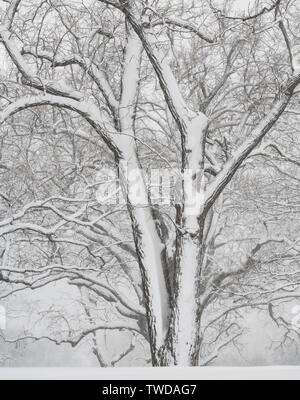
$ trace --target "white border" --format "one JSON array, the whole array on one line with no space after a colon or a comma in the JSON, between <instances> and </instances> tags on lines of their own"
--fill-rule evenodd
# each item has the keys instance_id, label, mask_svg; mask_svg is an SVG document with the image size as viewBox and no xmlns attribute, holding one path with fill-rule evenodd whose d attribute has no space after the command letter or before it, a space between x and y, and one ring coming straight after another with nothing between
<instances>
[{"instance_id":1,"label":"white border","mask_svg":"<svg viewBox=\"0 0 300 400\"><path fill-rule=\"evenodd\" d=\"M96 380L100 381L111 380L145 380L149 381L158 380L237 380L300 380L300 367L267 367L245 368L214 368L209 368L116 368L112 369L66 368L0 368L0 381L3 380Z\"/></svg>"}]
</instances>

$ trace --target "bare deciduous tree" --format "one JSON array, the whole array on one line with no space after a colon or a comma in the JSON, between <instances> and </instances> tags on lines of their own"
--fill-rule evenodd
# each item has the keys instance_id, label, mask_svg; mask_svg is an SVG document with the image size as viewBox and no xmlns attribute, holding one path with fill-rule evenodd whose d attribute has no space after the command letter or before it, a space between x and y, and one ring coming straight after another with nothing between
<instances>
[{"instance_id":1,"label":"bare deciduous tree","mask_svg":"<svg viewBox=\"0 0 300 400\"><path fill-rule=\"evenodd\" d=\"M204 1L199 5L187 1L105 0L77 2L64 0L50 0L43 2L13 0L1 6L0 41L7 54L7 71L1 81L2 165L4 180L15 180L14 185L1 184L1 206L0 236L3 240L1 279L6 291L2 298L28 288L37 289L58 281L66 281L87 295L92 294L113 307L109 320L99 321L86 300L86 328L53 340L57 343L70 343L74 346L100 331L130 331L134 339L138 334L149 342L153 366L186 366L207 365L218 357L219 352L241 336L240 311L248 309L266 309L277 325L285 328L288 336L300 334L276 311L280 304L300 299L297 236L271 231L269 219L260 217L281 198L274 187L295 178L299 160L290 148L299 144L297 136L300 72L297 59L299 9L295 1L280 0L246 13L232 15L230 1L216 2ZM170 206L159 207L152 201L143 170L158 167L180 171L181 200ZM108 207L95 201L95 189L101 184L93 178L102 165L115 168L127 202ZM255 202L256 213L248 211L252 226L244 224L240 231L234 213L240 207L249 210ZM17 170L3 161L20 156L24 157L25 180L14 178ZM103 365L115 365L135 348L132 342L124 352ZM259 191L266 177L269 197L264 198ZM230 243L234 243L235 261L229 257Z\"/></svg>"}]
</instances>

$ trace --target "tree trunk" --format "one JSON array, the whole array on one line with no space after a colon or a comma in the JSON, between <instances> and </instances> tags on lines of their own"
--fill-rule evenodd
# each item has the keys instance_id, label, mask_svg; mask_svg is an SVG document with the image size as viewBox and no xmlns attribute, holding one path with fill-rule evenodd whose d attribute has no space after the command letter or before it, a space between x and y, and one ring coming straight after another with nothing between
<instances>
[{"instance_id":1,"label":"tree trunk","mask_svg":"<svg viewBox=\"0 0 300 400\"><path fill-rule=\"evenodd\" d=\"M203 209L205 189L203 142L207 125L207 118L201 114L188 123L184 146L183 169L183 197L180 229L177 233L176 258L176 267L170 324L166 345L160 360L162 365L193 366L198 365L201 342L200 331L202 279L201 274L205 256L204 226L206 218Z\"/></svg>"},{"instance_id":2,"label":"tree trunk","mask_svg":"<svg viewBox=\"0 0 300 400\"><path fill-rule=\"evenodd\" d=\"M158 234L149 202L147 187L145 183L143 173L136 153L135 142L134 138L124 137L122 145L124 159L119 164L120 181L123 187L123 193L126 195L128 208L132 223L132 227L139 264L143 282L143 287L149 332L149 337L153 363L157 363L158 355L160 348L164 345L168 328L169 312L170 314L169 297L164 273L163 258L164 246Z\"/></svg>"},{"instance_id":3,"label":"tree trunk","mask_svg":"<svg viewBox=\"0 0 300 400\"><path fill-rule=\"evenodd\" d=\"M128 209L130 215L138 260L142 277L144 297L147 317L150 345L153 363L157 363L159 350L164 345L168 328L169 312L169 298L166 281L164 274L163 252L165 249L157 231L149 200L147 187L139 159L136 145L134 124L135 116L135 107L138 95L140 63L141 63L142 45L137 35L130 29L128 33L128 41L125 54L122 84L122 97L119 109L119 124L120 134L115 139L121 154L119 161L119 167L120 181L127 201Z\"/></svg>"},{"instance_id":4,"label":"tree trunk","mask_svg":"<svg viewBox=\"0 0 300 400\"><path fill-rule=\"evenodd\" d=\"M200 341L199 334L200 330L199 323L199 310L200 306L199 301L200 272L201 268L202 251L199 237L183 236L181 246L181 254L179 262L179 268L176 285L176 292L175 307L173 313L173 331L171 339L172 341L172 348L176 364L180 366L194 366L198 364L199 353L200 349Z\"/></svg>"}]
</instances>

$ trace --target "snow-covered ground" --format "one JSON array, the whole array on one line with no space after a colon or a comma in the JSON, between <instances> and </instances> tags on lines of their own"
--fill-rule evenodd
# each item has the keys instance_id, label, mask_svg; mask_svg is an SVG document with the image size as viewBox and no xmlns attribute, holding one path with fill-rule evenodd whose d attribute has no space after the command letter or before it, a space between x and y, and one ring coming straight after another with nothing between
<instances>
[{"instance_id":1,"label":"snow-covered ground","mask_svg":"<svg viewBox=\"0 0 300 400\"><path fill-rule=\"evenodd\" d=\"M152 381L159 380L170 380L174 381L179 380L253 380L299 380L300 376L300 367L278 367L256 368L175 368L133 368L103 369L69 369L65 368L55 369L0 369L0 380L80 380L149 380L150 376Z\"/></svg>"}]
</instances>

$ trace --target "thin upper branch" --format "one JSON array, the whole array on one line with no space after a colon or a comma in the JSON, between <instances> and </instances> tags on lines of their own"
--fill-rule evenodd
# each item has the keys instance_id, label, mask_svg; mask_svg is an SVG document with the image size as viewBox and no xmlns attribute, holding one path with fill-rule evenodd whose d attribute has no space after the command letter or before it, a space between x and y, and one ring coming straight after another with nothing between
<instances>
[{"instance_id":1,"label":"thin upper branch","mask_svg":"<svg viewBox=\"0 0 300 400\"><path fill-rule=\"evenodd\" d=\"M11 0L10 4L8 8L4 17L4 23L8 30L9 29L10 29L13 23L14 18L17 12L19 6L21 2L21 0Z\"/></svg>"},{"instance_id":2,"label":"thin upper branch","mask_svg":"<svg viewBox=\"0 0 300 400\"><path fill-rule=\"evenodd\" d=\"M241 17L237 16L234 17L225 15L222 11L216 8L211 5L211 6L214 10L216 12L223 18L233 20L246 22L252 20L254 20L262 16L275 10L277 11L282 1L283 0L277 0L269 7L266 6L262 8L262 9L255 13L251 15Z\"/></svg>"},{"instance_id":3,"label":"thin upper branch","mask_svg":"<svg viewBox=\"0 0 300 400\"><path fill-rule=\"evenodd\" d=\"M152 26L153 27L166 24L172 26L181 28L189 32L193 33L206 42L211 44L215 43L215 39L209 37L199 30L196 26L191 23L177 19L173 18L167 18L162 21L156 22L155 22L151 25L149 23L149 27Z\"/></svg>"}]
</instances>

